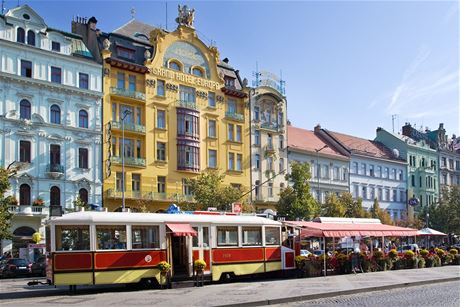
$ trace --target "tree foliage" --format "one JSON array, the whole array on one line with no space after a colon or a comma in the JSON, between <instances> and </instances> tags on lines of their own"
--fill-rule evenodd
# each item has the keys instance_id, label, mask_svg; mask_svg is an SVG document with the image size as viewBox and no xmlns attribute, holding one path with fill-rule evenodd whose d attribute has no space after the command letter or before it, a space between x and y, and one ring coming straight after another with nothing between
<instances>
[{"instance_id":1,"label":"tree foliage","mask_svg":"<svg viewBox=\"0 0 460 307\"><path fill-rule=\"evenodd\" d=\"M321 216L328 217L343 217L345 216L346 208L344 205L336 195L335 193L329 193L326 197L326 198L325 202L321 205Z\"/></svg>"},{"instance_id":2,"label":"tree foliage","mask_svg":"<svg viewBox=\"0 0 460 307\"><path fill-rule=\"evenodd\" d=\"M383 223L381 224L387 224L392 225L393 223L390 216L386 210L381 209L377 198L375 198L374 201L373 205L371 209L371 217L374 218L381 219L379 220Z\"/></svg>"},{"instance_id":3,"label":"tree foliage","mask_svg":"<svg viewBox=\"0 0 460 307\"><path fill-rule=\"evenodd\" d=\"M370 213L365 210L362 205L362 198L358 198L357 200L354 200L351 193L347 192L341 194L339 199L345 208L345 217L350 218L368 218L370 217Z\"/></svg>"},{"instance_id":4,"label":"tree foliage","mask_svg":"<svg viewBox=\"0 0 460 307\"><path fill-rule=\"evenodd\" d=\"M286 180L292 183L292 187L288 187L281 192L279 200L276 206L279 215L286 215L290 220L301 219L310 219L318 215L320 211L319 206L310 193L309 179L311 178L309 163L292 162L291 167L291 172L285 176Z\"/></svg>"},{"instance_id":5,"label":"tree foliage","mask_svg":"<svg viewBox=\"0 0 460 307\"><path fill-rule=\"evenodd\" d=\"M15 198L11 196L4 197L6 192L10 187L10 183L9 180L10 172L4 168L0 168L0 240L11 239L12 235L11 230L11 222L12 214L8 211L8 207L16 202Z\"/></svg>"},{"instance_id":6,"label":"tree foliage","mask_svg":"<svg viewBox=\"0 0 460 307\"><path fill-rule=\"evenodd\" d=\"M240 200L241 196L244 193L240 189L230 186L223 185L224 174L219 174L215 171L208 171L201 173L199 177L195 179L188 179L187 182L191 185L191 190L197 203L196 209L205 210L210 207L215 207L219 210L226 211L231 209L231 204Z\"/></svg>"},{"instance_id":7,"label":"tree foliage","mask_svg":"<svg viewBox=\"0 0 460 307\"><path fill-rule=\"evenodd\" d=\"M441 194L441 198L439 204L433 204L422 208L418 217L421 221L426 221L426 214L429 213L429 227L448 234L454 233L456 234L460 233L460 186L454 186L449 189L451 190L444 189Z\"/></svg>"}]
</instances>

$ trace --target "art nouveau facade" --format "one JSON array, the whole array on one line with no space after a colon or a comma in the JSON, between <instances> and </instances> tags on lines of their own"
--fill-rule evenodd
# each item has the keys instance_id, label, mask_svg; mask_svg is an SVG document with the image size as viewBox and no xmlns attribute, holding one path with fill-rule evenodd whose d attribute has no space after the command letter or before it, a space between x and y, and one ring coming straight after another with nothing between
<instances>
[{"instance_id":1,"label":"art nouveau facade","mask_svg":"<svg viewBox=\"0 0 460 307\"><path fill-rule=\"evenodd\" d=\"M287 104L285 96L272 86L261 85L251 90L250 101L251 123L250 127L251 135L251 174L252 190L251 195L252 201L257 212L262 212L266 209L273 209L279 198L279 194L286 185L285 176L288 164L287 147L286 116L286 110Z\"/></svg>"},{"instance_id":2,"label":"art nouveau facade","mask_svg":"<svg viewBox=\"0 0 460 307\"><path fill-rule=\"evenodd\" d=\"M173 203L181 205L186 202L194 202L190 187L185 179L195 178L204 170L214 170L225 175L224 184L235 186L247 191L250 185L249 136L249 109L246 104L247 94L237 71L230 66L227 60L221 61L216 47L204 45L191 24L180 24L175 31L167 32L133 19L112 33L98 36L96 44L89 44L90 50L97 50L102 53L104 74L104 113L103 118L104 140L103 156L104 170L104 206L111 211L121 209L123 193L125 200L125 206L134 209L146 208L150 212L165 210ZM90 42L97 34L89 31L85 22L73 23L73 28L77 33L86 34ZM124 152L125 178L122 171L122 157Z\"/></svg>"},{"instance_id":3,"label":"art nouveau facade","mask_svg":"<svg viewBox=\"0 0 460 307\"><path fill-rule=\"evenodd\" d=\"M13 247L10 242L2 242L3 250L13 248L13 252L27 243L33 233L38 231L45 237L43 223L48 214L49 206L59 206L66 210L75 210L73 202L79 197L85 202L97 206L101 206L101 165L97 161L101 161L101 98L102 80L101 65L94 62L91 54L85 46L79 36L48 28L43 19L28 6L24 5L7 12L0 20L0 127L1 131L0 144L0 159L3 167L11 166L19 170L11 179L11 194L16 197L19 205L9 208L13 213Z\"/></svg>"}]
</instances>

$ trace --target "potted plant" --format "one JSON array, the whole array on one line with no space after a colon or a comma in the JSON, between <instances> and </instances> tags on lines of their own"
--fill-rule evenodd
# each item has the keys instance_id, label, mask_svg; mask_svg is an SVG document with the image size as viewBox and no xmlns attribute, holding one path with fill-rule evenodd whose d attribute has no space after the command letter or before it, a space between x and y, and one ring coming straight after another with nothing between
<instances>
[{"instance_id":1,"label":"potted plant","mask_svg":"<svg viewBox=\"0 0 460 307\"><path fill-rule=\"evenodd\" d=\"M198 273L202 274L206 266L206 262L205 261L201 259L198 259L194 261L194 267L197 273Z\"/></svg>"},{"instance_id":2,"label":"potted plant","mask_svg":"<svg viewBox=\"0 0 460 307\"><path fill-rule=\"evenodd\" d=\"M33 202L33 206L40 206L44 205L44 201L41 197L37 197Z\"/></svg>"},{"instance_id":3,"label":"potted plant","mask_svg":"<svg viewBox=\"0 0 460 307\"><path fill-rule=\"evenodd\" d=\"M157 264L157 268L160 272L160 283L162 287L166 285L167 287L169 284L169 272L171 269L171 264L165 261L162 261Z\"/></svg>"}]
</instances>

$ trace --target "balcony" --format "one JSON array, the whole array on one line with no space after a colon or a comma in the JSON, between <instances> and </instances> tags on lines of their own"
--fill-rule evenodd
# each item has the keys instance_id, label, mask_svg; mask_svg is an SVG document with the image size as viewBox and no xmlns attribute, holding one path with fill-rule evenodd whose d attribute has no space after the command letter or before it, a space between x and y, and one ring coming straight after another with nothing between
<instances>
[{"instance_id":1,"label":"balcony","mask_svg":"<svg viewBox=\"0 0 460 307\"><path fill-rule=\"evenodd\" d=\"M226 112L225 114L225 118L233 120L238 121L244 122L244 116L245 115L234 112Z\"/></svg>"},{"instance_id":2,"label":"balcony","mask_svg":"<svg viewBox=\"0 0 460 307\"><path fill-rule=\"evenodd\" d=\"M124 164L129 166L140 167L145 167L146 165L146 160L142 158L126 157L124 159ZM113 156L112 158L112 162L114 163L121 164L122 162L122 157L117 156Z\"/></svg>"},{"instance_id":3,"label":"balcony","mask_svg":"<svg viewBox=\"0 0 460 307\"><path fill-rule=\"evenodd\" d=\"M277 132L281 130L282 128L282 126L277 124L277 123L268 122L264 122L260 124L260 128L265 130L269 130L275 132Z\"/></svg>"},{"instance_id":4,"label":"balcony","mask_svg":"<svg viewBox=\"0 0 460 307\"><path fill-rule=\"evenodd\" d=\"M198 111L199 110L198 107L195 102L185 101L180 100L176 100L176 107L183 108L185 108L194 110Z\"/></svg>"},{"instance_id":5,"label":"balcony","mask_svg":"<svg viewBox=\"0 0 460 307\"><path fill-rule=\"evenodd\" d=\"M64 166L59 164L48 164L46 168L46 172L48 175L49 176L54 179L60 178L64 173Z\"/></svg>"},{"instance_id":6,"label":"balcony","mask_svg":"<svg viewBox=\"0 0 460 307\"><path fill-rule=\"evenodd\" d=\"M38 206L9 206L8 209L9 212L16 215L29 216L48 216L49 214L49 208L42 205Z\"/></svg>"},{"instance_id":7,"label":"balcony","mask_svg":"<svg viewBox=\"0 0 460 307\"><path fill-rule=\"evenodd\" d=\"M115 87L111 87L110 92L111 94L124 97L131 98L137 100L145 101L146 98L145 93L134 91L129 91L125 89Z\"/></svg>"},{"instance_id":8,"label":"balcony","mask_svg":"<svg viewBox=\"0 0 460 307\"><path fill-rule=\"evenodd\" d=\"M128 199L146 200L155 201L178 202L195 202L193 195L188 195L177 193L169 193L149 192L142 194L142 191L125 191L125 198ZM122 192L111 189L108 189L105 193L107 197L112 198L122 198Z\"/></svg>"},{"instance_id":9,"label":"balcony","mask_svg":"<svg viewBox=\"0 0 460 307\"><path fill-rule=\"evenodd\" d=\"M139 133L146 133L145 126L131 123L124 123L124 127L125 131L129 131ZM111 125L113 129L117 129L121 130L122 128L122 123L119 121L111 121Z\"/></svg>"}]
</instances>

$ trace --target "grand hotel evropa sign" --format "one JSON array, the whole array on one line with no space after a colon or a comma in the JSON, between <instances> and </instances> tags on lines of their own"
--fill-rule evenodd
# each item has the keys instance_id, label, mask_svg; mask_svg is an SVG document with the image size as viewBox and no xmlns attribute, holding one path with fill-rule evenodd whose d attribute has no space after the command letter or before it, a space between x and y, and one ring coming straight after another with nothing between
<instances>
[{"instance_id":1,"label":"grand hotel evropa sign","mask_svg":"<svg viewBox=\"0 0 460 307\"><path fill-rule=\"evenodd\" d=\"M164 78L168 78L171 79L192 85L204 87L208 88L212 90L219 90L222 86L217 82L196 77L178 72L172 71L166 69L160 68L154 68L151 70L151 74Z\"/></svg>"}]
</instances>

